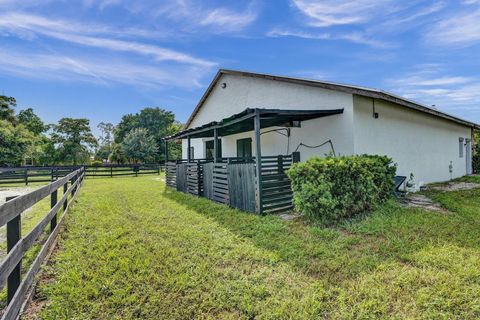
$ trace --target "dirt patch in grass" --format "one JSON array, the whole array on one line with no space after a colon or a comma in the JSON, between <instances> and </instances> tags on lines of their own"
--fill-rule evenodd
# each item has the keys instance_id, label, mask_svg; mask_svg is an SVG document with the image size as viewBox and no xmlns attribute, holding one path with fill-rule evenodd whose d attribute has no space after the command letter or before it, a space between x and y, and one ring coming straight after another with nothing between
<instances>
[{"instance_id":1,"label":"dirt patch in grass","mask_svg":"<svg viewBox=\"0 0 480 320\"><path fill-rule=\"evenodd\" d=\"M288 221L300 219L304 216L298 213L293 212L289 212L287 213L278 214L277 216L281 219L285 221Z\"/></svg>"},{"instance_id":2,"label":"dirt patch in grass","mask_svg":"<svg viewBox=\"0 0 480 320\"><path fill-rule=\"evenodd\" d=\"M431 186L431 189L441 191L452 191L469 190L473 189L480 188L480 184L479 183L467 182L448 182L450 183L439 185L437 185Z\"/></svg>"},{"instance_id":3,"label":"dirt patch in grass","mask_svg":"<svg viewBox=\"0 0 480 320\"><path fill-rule=\"evenodd\" d=\"M1 188L0 186L0 205L4 203L5 202L7 197L16 196L20 196L28 193L38 188L39 187L17 187Z\"/></svg>"},{"instance_id":4,"label":"dirt patch in grass","mask_svg":"<svg viewBox=\"0 0 480 320\"><path fill-rule=\"evenodd\" d=\"M442 207L440 203L434 201L426 196L422 194L413 194L409 195L405 198L401 200L401 204L409 208L420 208L425 210L438 212L441 213L447 214L450 212L449 211Z\"/></svg>"}]
</instances>

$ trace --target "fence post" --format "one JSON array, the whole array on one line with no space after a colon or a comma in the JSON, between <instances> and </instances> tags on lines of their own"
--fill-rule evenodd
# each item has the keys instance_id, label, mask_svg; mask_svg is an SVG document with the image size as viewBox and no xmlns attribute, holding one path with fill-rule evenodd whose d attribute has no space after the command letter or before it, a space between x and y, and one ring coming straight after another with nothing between
<instances>
[{"instance_id":1,"label":"fence post","mask_svg":"<svg viewBox=\"0 0 480 320\"><path fill-rule=\"evenodd\" d=\"M51 208L53 208L57 203L57 201L58 189L51 193ZM51 233L54 230L57 224L57 212L52 218L50 225L51 229Z\"/></svg>"},{"instance_id":2,"label":"fence post","mask_svg":"<svg viewBox=\"0 0 480 320\"><path fill-rule=\"evenodd\" d=\"M71 185L72 187L75 181L75 176L74 176L70 179ZM75 193L75 188L73 188L72 191L72 198Z\"/></svg>"},{"instance_id":3,"label":"fence post","mask_svg":"<svg viewBox=\"0 0 480 320\"><path fill-rule=\"evenodd\" d=\"M157 169L157 174L160 175L160 164L158 164Z\"/></svg>"},{"instance_id":4,"label":"fence post","mask_svg":"<svg viewBox=\"0 0 480 320\"><path fill-rule=\"evenodd\" d=\"M24 172L25 178L24 176L25 182L26 187L28 184L28 169L25 169L25 174Z\"/></svg>"},{"instance_id":5,"label":"fence post","mask_svg":"<svg viewBox=\"0 0 480 320\"><path fill-rule=\"evenodd\" d=\"M110 176L113 177L113 166L110 166Z\"/></svg>"},{"instance_id":6,"label":"fence post","mask_svg":"<svg viewBox=\"0 0 480 320\"><path fill-rule=\"evenodd\" d=\"M300 162L300 152L293 152L292 155L292 162L295 163Z\"/></svg>"},{"instance_id":7,"label":"fence post","mask_svg":"<svg viewBox=\"0 0 480 320\"><path fill-rule=\"evenodd\" d=\"M66 194L68 189L68 181L66 181L63 186L63 194ZM63 212L65 212L67 208L68 200L68 196L67 198L63 204Z\"/></svg>"},{"instance_id":8,"label":"fence post","mask_svg":"<svg viewBox=\"0 0 480 320\"><path fill-rule=\"evenodd\" d=\"M54 180L54 170L52 167L51 172L51 182L55 181Z\"/></svg>"},{"instance_id":9,"label":"fence post","mask_svg":"<svg viewBox=\"0 0 480 320\"><path fill-rule=\"evenodd\" d=\"M284 173L283 164L283 157L282 155L278 155L277 162L277 167L278 165L277 171L278 169L278 174L280 174Z\"/></svg>"},{"instance_id":10,"label":"fence post","mask_svg":"<svg viewBox=\"0 0 480 320\"><path fill-rule=\"evenodd\" d=\"M203 182L201 178L201 172L202 168L199 160L196 165L197 167L197 184L198 196L202 196L202 184Z\"/></svg>"},{"instance_id":11,"label":"fence post","mask_svg":"<svg viewBox=\"0 0 480 320\"><path fill-rule=\"evenodd\" d=\"M77 182L78 178L78 174L77 172L74 176L74 182ZM78 183L74 188L74 193L76 194L78 186Z\"/></svg>"},{"instance_id":12,"label":"fence post","mask_svg":"<svg viewBox=\"0 0 480 320\"><path fill-rule=\"evenodd\" d=\"M7 253L11 251L16 244L21 238L21 214L20 214L14 218L7 223ZM8 304L12 300L20 284L21 280L21 259L16 267L12 271L8 277L7 284L7 298ZM16 198L18 196L13 196L8 198L7 196L6 201Z\"/></svg>"}]
</instances>

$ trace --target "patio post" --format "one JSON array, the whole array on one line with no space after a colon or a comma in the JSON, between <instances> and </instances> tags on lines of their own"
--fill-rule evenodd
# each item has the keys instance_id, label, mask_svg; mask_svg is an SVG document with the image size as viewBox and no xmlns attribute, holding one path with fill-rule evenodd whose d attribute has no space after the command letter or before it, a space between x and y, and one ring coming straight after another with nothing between
<instances>
[{"instance_id":1,"label":"patio post","mask_svg":"<svg viewBox=\"0 0 480 320\"><path fill-rule=\"evenodd\" d=\"M165 140L165 166L168 161L168 140L165 139L164 142Z\"/></svg>"},{"instance_id":2,"label":"patio post","mask_svg":"<svg viewBox=\"0 0 480 320\"><path fill-rule=\"evenodd\" d=\"M191 141L190 136L187 136L187 162L190 163L191 161Z\"/></svg>"},{"instance_id":3,"label":"patio post","mask_svg":"<svg viewBox=\"0 0 480 320\"><path fill-rule=\"evenodd\" d=\"M214 141L213 156L214 162L215 164L218 160L217 161L218 140L218 135L217 128L214 128Z\"/></svg>"},{"instance_id":4,"label":"patio post","mask_svg":"<svg viewBox=\"0 0 480 320\"><path fill-rule=\"evenodd\" d=\"M260 110L255 108L254 127L255 141L256 155L255 159L256 163L256 210L258 214L263 214L262 205L262 195L261 164L261 154L260 131L261 127Z\"/></svg>"}]
</instances>

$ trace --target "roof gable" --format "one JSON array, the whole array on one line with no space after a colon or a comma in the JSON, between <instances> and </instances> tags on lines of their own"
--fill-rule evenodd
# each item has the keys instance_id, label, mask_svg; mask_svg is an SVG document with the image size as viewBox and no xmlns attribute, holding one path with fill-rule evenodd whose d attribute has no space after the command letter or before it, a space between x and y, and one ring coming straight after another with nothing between
<instances>
[{"instance_id":1,"label":"roof gable","mask_svg":"<svg viewBox=\"0 0 480 320\"><path fill-rule=\"evenodd\" d=\"M480 128L480 125L437 110L410 100L398 96L382 90L324 81L273 75L225 69L220 69L215 76L187 121L184 128L188 128L191 123L200 110L222 75L227 74L248 77L260 78L269 80L285 82L337 91L378 99L390 102L412 109L426 113L455 122L469 127Z\"/></svg>"}]
</instances>

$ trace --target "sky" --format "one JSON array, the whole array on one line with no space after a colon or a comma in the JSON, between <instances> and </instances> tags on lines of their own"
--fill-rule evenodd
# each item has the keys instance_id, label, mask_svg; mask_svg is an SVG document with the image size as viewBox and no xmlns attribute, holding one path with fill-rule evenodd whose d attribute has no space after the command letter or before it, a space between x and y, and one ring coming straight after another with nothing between
<instances>
[{"instance_id":1,"label":"sky","mask_svg":"<svg viewBox=\"0 0 480 320\"><path fill-rule=\"evenodd\" d=\"M160 0L128 1L124 0L0 0L0 93L17 98L18 110L30 107L48 123L53 123L64 117L87 117L94 128L100 122L118 123L124 114L137 112L144 107L160 107L174 112L179 121L185 122L219 68L226 68L324 80L383 89L471 121L480 123L480 0L447 1L335 0L241 0L234 1Z\"/></svg>"}]
</instances>

